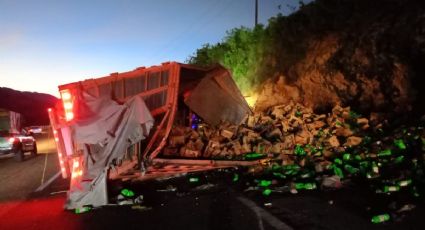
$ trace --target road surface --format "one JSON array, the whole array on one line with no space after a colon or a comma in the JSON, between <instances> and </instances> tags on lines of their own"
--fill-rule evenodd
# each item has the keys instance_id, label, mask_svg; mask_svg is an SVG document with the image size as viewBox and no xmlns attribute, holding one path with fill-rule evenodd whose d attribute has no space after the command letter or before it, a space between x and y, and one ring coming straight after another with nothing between
<instances>
[{"instance_id":1,"label":"road surface","mask_svg":"<svg viewBox=\"0 0 425 230\"><path fill-rule=\"evenodd\" d=\"M371 204L375 202L374 197L364 190L349 186L343 189L334 191L301 191L297 194L284 193L265 196L259 191L246 191L248 181L243 176L236 182L232 180L235 171L218 170L205 173L195 173L163 181L151 181L140 183L125 183L118 186L109 186L111 204L121 188L129 188L139 195L143 195L143 203L139 205L118 206L114 205L97 209L78 215L63 209L66 197L69 181L58 177L41 191L34 192L42 183L47 181L59 171L56 154L41 150L37 157L27 156L25 162L17 162L12 158L4 157L0 159L0 176L2 184L0 188L0 229L149 229L245 229L366 229L423 229L424 206L420 203L415 209L407 214L392 218L388 223L374 225L369 221L374 212L386 211L371 209ZM199 181L195 183L190 182L189 177L198 177Z\"/></svg>"}]
</instances>

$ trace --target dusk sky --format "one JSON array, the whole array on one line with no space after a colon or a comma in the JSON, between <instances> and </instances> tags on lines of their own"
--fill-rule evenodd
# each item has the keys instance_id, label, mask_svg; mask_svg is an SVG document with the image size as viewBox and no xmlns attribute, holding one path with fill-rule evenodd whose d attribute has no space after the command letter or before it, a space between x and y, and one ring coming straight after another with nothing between
<instances>
[{"instance_id":1,"label":"dusk sky","mask_svg":"<svg viewBox=\"0 0 425 230\"><path fill-rule=\"evenodd\" d=\"M57 85L108 75L109 73L129 71L141 66L158 65L166 61L185 62L202 44L219 42L225 37L226 31L243 26L252 28L254 24L254 0L141 0L137 1L125 0L102 0L82 1L42 0L38 1L0 0L0 86L20 90L47 93L58 96ZM259 23L266 24L269 18L280 13L286 15L298 6L298 0L259 0Z\"/></svg>"}]
</instances>

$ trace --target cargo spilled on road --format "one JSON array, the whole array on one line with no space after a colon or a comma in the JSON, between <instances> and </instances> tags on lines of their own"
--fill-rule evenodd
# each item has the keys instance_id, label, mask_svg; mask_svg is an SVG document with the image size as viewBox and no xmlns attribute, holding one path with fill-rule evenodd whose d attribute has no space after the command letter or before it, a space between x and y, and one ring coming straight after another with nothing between
<instances>
[{"instance_id":1,"label":"cargo spilled on road","mask_svg":"<svg viewBox=\"0 0 425 230\"><path fill-rule=\"evenodd\" d=\"M376 213L370 216L372 222L385 222L414 208L423 193L423 153L424 138L423 121L414 126L395 129L385 117L372 113L367 119L346 107L335 106L328 114L317 114L300 104L290 103L271 107L259 112L252 111L234 83L229 72L221 67L202 69L178 63L165 63L160 67L140 68L130 72L59 86L63 101L54 110L50 110L50 116L55 135L63 176L72 178L66 209L88 210L84 207L100 207L111 202L133 204L135 200L123 202L107 192L114 190L107 181L142 181L181 176L194 172L232 168L246 169L242 174L230 175L234 178L249 178L245 190L258 192L264 196L279 194L296 194L305 190L331 190L354 184L370 188L371 192L392 197L399 194L407 198L390 205L384 213Z\"/></svg>"}]
</instances>

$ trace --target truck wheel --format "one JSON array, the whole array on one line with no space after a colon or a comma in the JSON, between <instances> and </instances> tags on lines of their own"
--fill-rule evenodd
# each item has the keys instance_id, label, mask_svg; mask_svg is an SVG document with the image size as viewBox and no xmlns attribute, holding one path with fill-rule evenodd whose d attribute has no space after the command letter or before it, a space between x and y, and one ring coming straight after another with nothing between
<instances>
[{"instance_id":1,"label":"truck wheel","mask_svg":"<svg viewBox=\"0 0 425 230\"><path fill-rule=\"evenodd\" d=\"M32 156L37 156L37 147L36 143L34 143L33 148L33 150L31 152Z\"/></svg>"},{"instance_id":2,"label":"truck wheel","mask_svg":"<svg viewBox=\"0 0 425 230\"><path fill-rule=\"evenodd\" d=\"M15 158L17 161L22 162L24 159L24 153L20 147L15 153Z\"/></svg>"}]
</instances>

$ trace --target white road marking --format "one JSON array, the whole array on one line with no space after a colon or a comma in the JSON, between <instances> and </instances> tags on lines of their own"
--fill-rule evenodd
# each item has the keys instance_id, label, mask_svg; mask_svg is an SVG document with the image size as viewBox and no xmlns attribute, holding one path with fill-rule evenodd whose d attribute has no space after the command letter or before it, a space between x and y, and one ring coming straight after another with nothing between
<instances>
[{"instance_id":1,"label":"white road marking","mask_svg":"<svg viewBox=\"0 0 425 230\"><path fill-rule=\"evenodd\" d=\"M60 171L58 172L43 184L38 187L35 191L35 192L39 192L43 190L49 185L62 174L61 173Z\"/></svg>"},{"instance_id":2,"label":"white road marking","mask_svg":"<svg viewBox=\"0 0 425 230\"><path fill-rule=\"evenodd\" d=\"M243 197L237 197L238 200L252 210L256 214L259 219L259 224L260 229L264 229L264 227L262 223L263 220L276 229L283 230L293 230L293 228L289 226L271 214L265 210L258 206L252 201Z\"/></svg>"},{"instance_id":3,"label":"white road marking","mask_svg":"<svg viewBox=\"0 0 425 230\"><path fill-rule=\"evenodd\" d=\"M41 186L44 182L45 173L47 166L47 158L49 154L45 154L45 159L43 171L41 180L41 184L40 184Z\"/></svg>"}]
</instances>

